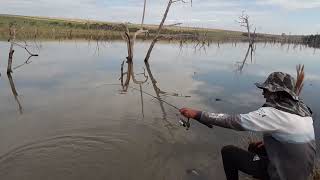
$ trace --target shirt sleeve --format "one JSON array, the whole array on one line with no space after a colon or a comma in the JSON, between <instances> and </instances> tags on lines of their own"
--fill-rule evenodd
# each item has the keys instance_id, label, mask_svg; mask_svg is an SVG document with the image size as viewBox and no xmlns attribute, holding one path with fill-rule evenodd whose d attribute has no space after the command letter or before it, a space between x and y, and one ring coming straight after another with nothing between
<instances>
[{"instance_id":1,"label":"shirt sleeve","mask_svg":"<svg viewBox=\"0 0 320 180\"><path fill-rule=\"evenodd\" d=\"M246 114L234 114L234 115L218 113L214 113L202 112L200 119L198 119L199 122L206 125L213 125L221 127L226 128L232 129L240 131L246 131L265 132L269 132L276 131L279 123L277 122L266 113L263 108L261 108L257 110Z\"/></svg>"},{"instance_id":2,"label":"shirt sleeve","mask_svg":"<svg viewBox=\"0 0 320 180\"><path fill-rule=\"evenodd\" d=\"M214 113L202 112L200 119L198 119L199 122L208 126L209 128L209 125L213 125L225 128L233 129L235 130L242 131L246 130L242 127L241 122L241 118L239 114L233 115L219 113Z\"/></svg>"},{"instance_id":3,"label":"shirt sleeve","mask_svg":"<svg viewBox=\"0 0 320 180\"><path fill-rule=\"evenodd\" d=\"M245 130L259 132L274 132L278 130L281 126L280 117L277 118L277 115L271 112L270 112L264 108L261 108L257 110L246 114L240 114L241 124L241 125Z\"/></svg>"}]
</instances>

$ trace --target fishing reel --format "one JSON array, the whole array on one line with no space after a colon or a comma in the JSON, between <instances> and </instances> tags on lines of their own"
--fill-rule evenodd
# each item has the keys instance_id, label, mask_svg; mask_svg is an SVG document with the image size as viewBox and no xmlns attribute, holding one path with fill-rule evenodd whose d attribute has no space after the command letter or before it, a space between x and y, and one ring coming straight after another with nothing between
<instances>
[{"instance_id":1,"label":"fishing reel","mask_svg":"<svg viewBox=\"0 0 320 180\"><path fill-rule=\"evenodd\" d=\"M191 125L190 124L190 118L189 118L186 120L181 117L180 118L180 122L179 120L180 125L186 128L186 130L190 130L189 129Z\"/></svg>"}]
</instances>

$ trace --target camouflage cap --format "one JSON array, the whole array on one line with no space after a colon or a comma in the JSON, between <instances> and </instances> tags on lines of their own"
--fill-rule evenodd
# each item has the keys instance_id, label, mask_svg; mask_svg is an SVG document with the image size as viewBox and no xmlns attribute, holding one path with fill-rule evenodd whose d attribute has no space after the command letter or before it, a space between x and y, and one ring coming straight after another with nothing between
<instances>
[{"instance_id":1,"label":"camouflage cap","mask_svg":"<svg viewBox=\"0 0 320 180\"><path fill-rule=\"evenodd\" d=\"M255 83L255 84L258 88L265 89L271 92L287 92L293 99L298 101L299 99L298 95L296 95L295 90L295 80L291 75L281 72L274 72L270 74L264 83Z\"/></svg>"}]
</instances>

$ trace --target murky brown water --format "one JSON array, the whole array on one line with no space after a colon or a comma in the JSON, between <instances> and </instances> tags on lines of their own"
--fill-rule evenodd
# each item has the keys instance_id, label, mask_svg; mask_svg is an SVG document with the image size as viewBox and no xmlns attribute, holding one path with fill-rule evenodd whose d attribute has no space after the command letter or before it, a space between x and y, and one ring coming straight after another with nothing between
<instances>
[{"instance_id":1,"label":"murky brown water","mask_svg":"<svg viewBox=\"0 0 320 180\"><path fill-rule=\"evenodd\" d=\"M14 57L14 72L11 78L6 75L7 52L10 45L6 42L0 42L1 75L0 82L0 180L26 179L31 180L73 180L88 179L92 180L111 179L193 179L186 171L194 168L202 175L196 179L224 179L223 169L220 154L221 147L228 144L235 144L245 147L245 138L248 134L217 128L209 129L192 121L191 129L187 131L178 124L177 110L144 93L142 106L139 86L131 81L128 92L121 93L120 78L120 66L126 55L126 45L122 42L103 43L98 50L94 44L83 41L42 42L40 49L30 48L40 56L31 58L28 64L21 66L28 57L27 53L17 47ZM195 51L191 44L180 50L178 44L157 44L150 60L150 70L144 65L143 58L149 43L141 42L136 44L134 64L134 71L138 80L145 79L140 73L145 69L149 80L141 86L144 91L156 97L155 89L160 89L159 97L179 107L186 106L215 112L244 113L258 108L264 102L260 92L252 83L263 80L271 71L283 71L295 74L295 65L305 63L307 78L302 96L315 113L315 118L319 114L320 66L319 52L312 49L291 48L259 44L252 62L248 60L241 73L237 70L247 51L247 44L220 44L220 48L213 44L204 51ZM317 134L319 131L319 122L315 119Z\"/></svg>"}]
</instances>

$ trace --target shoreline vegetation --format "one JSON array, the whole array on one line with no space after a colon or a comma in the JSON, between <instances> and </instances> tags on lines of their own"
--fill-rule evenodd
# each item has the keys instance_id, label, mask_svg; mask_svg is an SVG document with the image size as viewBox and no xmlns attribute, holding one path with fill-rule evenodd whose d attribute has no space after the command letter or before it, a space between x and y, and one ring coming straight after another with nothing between
<instances>
[{"instance_id":1,"label":"shoreline vegetation","mask_svg":"<svg viewBox=\"0 0 320 180\"><path fill-rule=\"evenodd\" d=\"M118 40L122 39L122 34L125 30L124 25L120 23L116 23L97 21L92 21L76 19L69 19L42 17L11 15L0 14L0 40L8 40L10 37L9 30L11 26L15 26L17 32L16 37L17 40L34 40L41 39L56 40L79 39L102 41L105 40ZM237 31L214 29L198 28L178 26L180 24L174 24L172 25L165 25L161 32L161 36L159 40L206 43L215 42L231 42L248 41L248 33ZM296 44L304 44L308 42L315 44L314 38L310 38L309 36L289 35L284 34L280 35L265 34L257 33L255 36L255 42L285 43ZM148 33L141 34L136 38L146 40L151 39L156 35L158 26L156 25L144 25L144 29L148 30ZM130 32L135 32L140 29L140 25L128 23L126 25L129 29Z\"/></svg>"}]
</instances>

